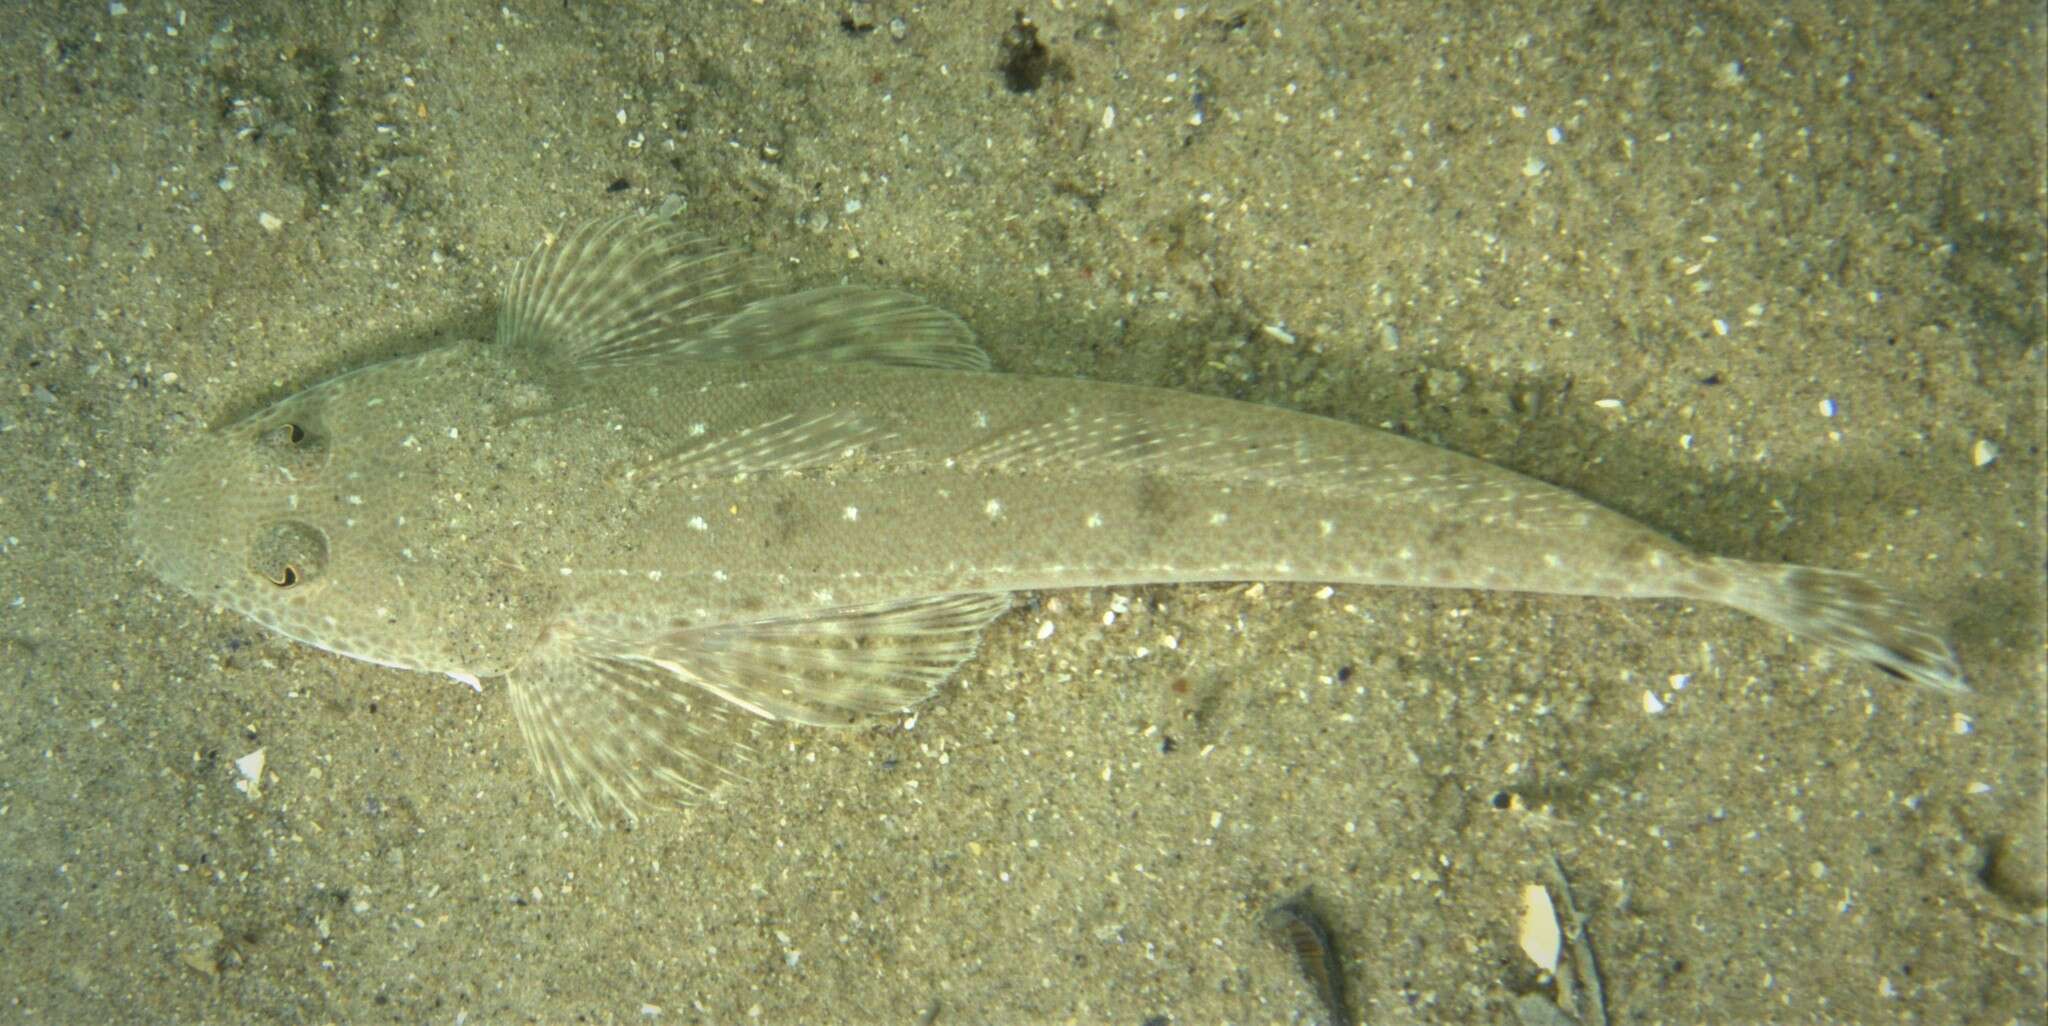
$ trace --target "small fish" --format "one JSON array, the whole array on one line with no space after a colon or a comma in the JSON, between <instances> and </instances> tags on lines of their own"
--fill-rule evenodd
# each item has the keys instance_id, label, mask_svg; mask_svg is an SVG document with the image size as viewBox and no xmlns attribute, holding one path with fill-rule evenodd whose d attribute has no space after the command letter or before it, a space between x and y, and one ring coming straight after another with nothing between
<instances>
[{"instance_id":1,"label":"small fish","mask_svg":"<svg viewBox=\"0 0 2048 1026\"><path fill-rule=\"evenodd\" d=\"M1349 1006L1341 956L1321 916L1315 911L1308 892L1304 891L1268 909L1264 923L1294 955L1298 969L1313 989L1332 1026L1349 1026L1357 1021Z\"/></svg>"},{"instance_id":2,"label":"small fish","mask_svg":"<svg viewBox=\"0 0 2048 1026\"><path fill-rule=\"evenodd\" d=\"M749 748L729 721L845 725L919 703L954 672L1018 591L1148 583L1272 580L1486 589L1721 602L1932 689L1964 690L1953 656L1917 605L1851 573L1706 556L1578 496L1468 457L1387 433L1275 408L1148 388L998 374L961 320L904 292L848 285L790 292L756 261L656 213L586 223L537 248L505 284L495 340L469 340L345 373L180 445L139 485L129 527L145 564L168 583L313 647L392 667L504 682L536 765L562 803L588 821L702 793L734 774Z\"/></svg>"}]
</instances>

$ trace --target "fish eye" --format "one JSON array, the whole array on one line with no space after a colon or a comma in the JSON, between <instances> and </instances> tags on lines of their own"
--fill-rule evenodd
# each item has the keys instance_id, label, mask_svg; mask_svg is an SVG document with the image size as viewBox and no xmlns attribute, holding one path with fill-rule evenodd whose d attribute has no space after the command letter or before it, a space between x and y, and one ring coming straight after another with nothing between
<instances>
[{"instance_id":1,"label":"fish eye","mask_svg":"<svg viewBox=\"0 0 2048 1026\"><path fill-rule=\"evenodd\" d=\"M255 430L254 436L257 446L265 455L266 461L279 470L288 480L304 482L324 467L329 457L328 437L316 410L295 409L290 416L259 425Z\"/></svg>"},{"instance_id":2,"label":"fish eye","mask_svg":"<svg viewBox=\"0 0 2048 1026\"><path fill-rule=\"evenodd\" d=\"M326 565L328 549L324 532L309 524L299 521L281 521L260 529L251 544L248 566L251 571L279 590L288 590L318 579Z\"/></svg>"},{"instance_id":3,"label":"fish eye","mask_svg":"<svg viewBox=\"0 0 2048 1026\"><path fill-rule=\"evenodd\" d=\"M321 440L310 421L295 419L266 426L259 431L258 438L265 446L278 450L297 450L302 451L320 448Z\"/></svg>"}]
</instances>

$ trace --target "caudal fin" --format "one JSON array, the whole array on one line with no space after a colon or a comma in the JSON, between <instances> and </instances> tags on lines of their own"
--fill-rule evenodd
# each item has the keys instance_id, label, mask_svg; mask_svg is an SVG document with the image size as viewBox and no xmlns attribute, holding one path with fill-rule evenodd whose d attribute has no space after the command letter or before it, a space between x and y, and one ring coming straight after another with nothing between
<instances>
[{"instance_id":1,"label":"caudal fin","mask_svg":"<svg viewBox=\"0 0 2048 1026\"><path fill-rule=\"evenodd\" d=\"M1890 675L1944 692L1961 693L1969 691L1953 653L1919 604L1854 573L1785 564L1759 564L1730 559L1715 559L1712 568L1728 576L1729 585L1721 601L1813 641L1873 664Z\"/></svg>"}]
</instances>

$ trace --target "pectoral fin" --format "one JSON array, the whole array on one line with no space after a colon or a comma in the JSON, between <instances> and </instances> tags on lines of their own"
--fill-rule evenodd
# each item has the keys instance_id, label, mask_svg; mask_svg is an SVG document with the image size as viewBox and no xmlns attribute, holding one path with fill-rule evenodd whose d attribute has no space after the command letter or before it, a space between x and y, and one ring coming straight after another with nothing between
<instances>
[{"instance_id":1,"label":"pectoral fin","mask_svg":"<svg viewBox=\"0 0 2048 1026\"><path fill-rule=\"evenodd\" d=\"M708 793L747 761L749 730L766 720L841 727L921 702L975 651L982 628L1009 607L1007 594L959 594L820 610L793 615L705 625L680 625L608 614L567 617L555 625L527 661L508 676L515 712L534 759L559 799L584 819L596 822L601 805L615 805L628 819L662 796L685 800Z\"/></svg>"},{"instance_id":2,"label":"pectoral fin","mask_svg":"<svg viewBox=\"0 0 2048 1026\"><path fill-rule=\"evenodd\" d=\"M692 234L673 211L649 215L623 214L578 225L532 253L505 283L497 326L499 343L578 370L667 362L680 359L715 360L845 362L966 370L988 370L989 360L961 319L910 294L845 284L787 294L771 266L742 249Z\"/></svg>"}]
</instances>

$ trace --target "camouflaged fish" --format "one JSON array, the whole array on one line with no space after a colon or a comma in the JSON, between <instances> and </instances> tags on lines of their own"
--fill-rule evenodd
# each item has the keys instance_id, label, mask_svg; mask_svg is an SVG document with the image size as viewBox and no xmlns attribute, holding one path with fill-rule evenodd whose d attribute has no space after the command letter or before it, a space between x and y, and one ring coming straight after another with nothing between
<instances>
[{"instance_id":1,"label":"camouflaged fish","mask_svg":"<svg viewBox=\"0 0 2048 1026\"><path fill-rule=\"evenodd\" d=\"M1852 573L1710 557L1566 491L1455 453L1383 432L1275 408L1150 388L998 374L957 317L898 291L848 286L789 292L744 253L689 234L668 215L596 220L539 247L506 283L494 341L466 341L337 376L179 447L139 487L130 528L147 567L179 588L316 648L392 667L504 681L532 756L557 797L586 820L703 792L736 771L749 721L841 726L919 703L974 653L979 635L1018 591L1181 582L1268 580L1483 589L1724 603L1896 675L1945 692L1965 687L1949 649L1915 605Z\"/></svg>"}]
</instances>

